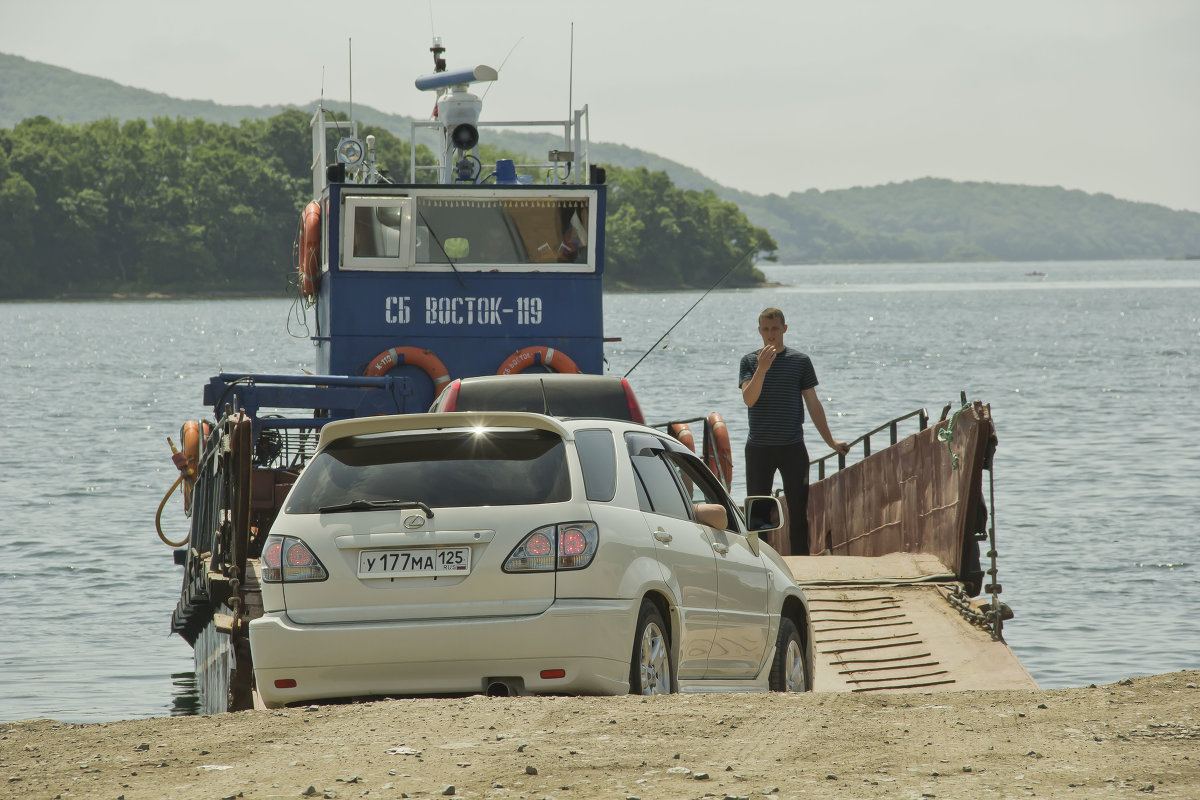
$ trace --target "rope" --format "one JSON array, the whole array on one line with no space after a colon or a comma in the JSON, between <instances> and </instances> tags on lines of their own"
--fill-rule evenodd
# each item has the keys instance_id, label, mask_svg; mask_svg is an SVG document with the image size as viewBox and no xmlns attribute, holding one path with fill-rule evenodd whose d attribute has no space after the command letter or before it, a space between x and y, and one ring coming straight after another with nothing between
<instances>
[{"instance_id":1,"label":"rope","mask_svg":"<svg viewBox=\"0 0 1200 800\"><path fill-rule=\"evenodd\" d=\"M161 525L161 516L168 499L175 490L179 487L183 480L182 472L179 477L166 492L159 505L156 513L155 522L158 535L161 540L170 547L177 548L182 546L187 543L188 538L186 537L178 542L173 542L167 539L163 532Z\"/></svg>"},{"instance_id":2,"label":"rope","mask_svg":"<svg viewBox=\"0 0 1200 800\"><path fill-rule=\"evenodd\" d=\"M965 404L951 417L946 427L938 430L937 435L938 440L945 443L952 460L952 469L957 470L959 466L959 458L952 450L950 444L953 437L953 431L958 417L971 405Z\"/></svg>"}]
</instances>

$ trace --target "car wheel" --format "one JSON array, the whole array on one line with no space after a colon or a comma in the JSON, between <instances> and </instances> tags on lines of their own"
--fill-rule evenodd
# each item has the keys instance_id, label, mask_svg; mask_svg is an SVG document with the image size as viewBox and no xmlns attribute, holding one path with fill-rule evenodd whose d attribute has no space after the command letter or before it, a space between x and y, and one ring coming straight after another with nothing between
<instances>
[{"instance_id":1,"label":"car wheel","mask_svg":"<svg viewBox=\"0 0 1200 800\"><path fill-rule=\"evenodd\" d=\"M636 634L633 644L629 681L631 694L651 695L672 693L671 657L667 629L657 608L650 600L644 600L639 615Z\"/></svg>"},{"instance_id":2,"label":"car wheel","mask_svg":"<svg viewBox=\"0 0 1200 800\"><path fill-rule=\"evenodd\" d=\"M802 692L808 689L808 671L805 664L804 647L798 631L793 621L786 617L781 619L774 659L769 678L769 686L772 691L787 692Z\"/></svg>"}]
</instances>

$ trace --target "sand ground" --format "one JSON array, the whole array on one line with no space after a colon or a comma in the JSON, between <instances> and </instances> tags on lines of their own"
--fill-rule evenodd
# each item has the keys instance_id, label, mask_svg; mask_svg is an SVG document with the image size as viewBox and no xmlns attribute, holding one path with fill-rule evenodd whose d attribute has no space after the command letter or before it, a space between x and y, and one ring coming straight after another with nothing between
<instances>
[{"instance_id":1,"label":"sand ground","mask_svg":"<svg viewBox=\"0 0 1200 800\"><path fill-rule=\"evenodd\" d=\"M1200 799L1200 671L1186 671L1087 688L881 695L835 693L591 698L498 698L414 699L243 712L206 717L160 718L93 724L40 720L0 723L0 796L18 798L373 798L506 798L514 800L589 798L979 798L996 797L1141 798L1145 796Z\"/></svg>"}]
</instances>

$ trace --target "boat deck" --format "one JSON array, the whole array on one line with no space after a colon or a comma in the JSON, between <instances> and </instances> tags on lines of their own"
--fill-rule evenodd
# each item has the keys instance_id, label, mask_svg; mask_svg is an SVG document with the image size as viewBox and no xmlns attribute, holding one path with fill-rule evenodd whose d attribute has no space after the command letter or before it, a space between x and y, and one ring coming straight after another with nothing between
<instances>
[{"instance_id":1,"label":"boat deck","mask_svg":"<svg viewBox=\"0 0 1200 800\"><path fill-rule=\"evenodd\" d=\"M887 692L906 691L951 691L993 689L1037 689L1036 683L1004 641L993 641L989 631L971 624L947 599L957 588L951 572L934 557L924 554L893 553L876 557L826 556L784 558L808 598L816 637L815 691Z\"/></svg>"}]
</instances>

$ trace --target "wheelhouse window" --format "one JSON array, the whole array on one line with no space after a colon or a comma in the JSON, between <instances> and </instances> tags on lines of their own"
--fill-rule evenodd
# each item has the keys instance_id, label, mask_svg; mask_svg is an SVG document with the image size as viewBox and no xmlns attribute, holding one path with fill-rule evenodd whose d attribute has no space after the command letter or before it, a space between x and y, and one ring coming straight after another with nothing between
<instances>
[{"instance_id":1,"label":"wheelhouse window","mask_svg":"<svg viewBox=\"0 0 1200 800\"><path fill-rule=\"evenodd\" d=\"M376 193L348 194L343 197L341 233L341 267L349 270L474 271L505 272L594 272L596 268L592 239L596 212L594 191L469 189L455 190L404 187L404 195Z\"/></svg>"},{"instance_id":2,"label":"wheelhouse window","mask_svg":"<svg viewBox=\"0 0 1200 800\"><path fill-rule=\"evenodd\" d=\"M412 219L413 200L408 197L384 196L347 197L344 205L343 246L343 265L350 268L374 270L391 270L400 269L411 263L411 254L413 232Z\"/></svg>"},{"instance_id":3,"label":"wheelhouse window","mask_svg":"<svg viewBox=\"0 0 1200 800\"><path fill-rule=\"evenodd\" d=\"M540 265L587 265L589 261L589 203L587 197L556 197L517 196L488 198L418 197L416 201L416 265L461 264L500 268Z\"/></svg>"}]
</instances>

